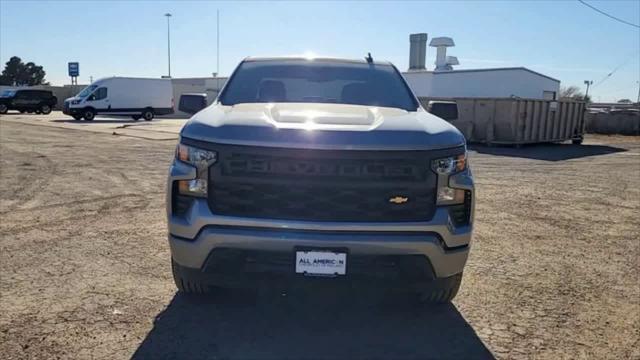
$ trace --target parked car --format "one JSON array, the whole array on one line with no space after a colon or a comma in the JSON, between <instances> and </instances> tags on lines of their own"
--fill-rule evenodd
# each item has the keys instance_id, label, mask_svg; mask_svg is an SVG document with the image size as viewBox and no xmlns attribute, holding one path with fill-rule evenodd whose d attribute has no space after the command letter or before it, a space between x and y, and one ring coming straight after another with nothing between
<instances>
[{"instance_id":1,"label":"parked car","mask_svg":"<svg viewBox=\"0 0 640 360\"><path fill-rule=\"evenodd\" d=\"M91 122L97 114L123 115L130 116L135 120L143 119L150 122L156 115L172 114L174 110L173 89L170 79L157 79L112 77L98 80L85 88L75 96L64 101L63 113L71 116L78 120L83 119Z\"/></svg>"},{"instance_id":2,"label":"parked car","mask_svg":"<svg viewBox=\"0 0 640 360\"><path fill-rule=\"evenodd\" d=\"M57 99L51 91L35 89L20 89L16 90L5 90L0 96L0 114L5 114L9 110L16 110L22 113L27 112L33 112L45 114L49 114L57 103Z\"/></svg>"},{"instance_id":3,"label":"parked car","mask_svg":"<svg viewBox=\"0 0 640 360\"><path fill-rule=\"evenodd\" d=\"M167 198L168 233L175 284L184 293L203 293L219 287L251 286L267 280L310 280L363 282L415 291L427 302L447 302L454 298L460 286L470 247L474 212L474 183L467 159L465 138L454 126L424 110L397 69L387 62L332 59L267 58L244 60L235 71L215 102L195 114L183 127L168 177Z\"/></svg>"}]
</instances>

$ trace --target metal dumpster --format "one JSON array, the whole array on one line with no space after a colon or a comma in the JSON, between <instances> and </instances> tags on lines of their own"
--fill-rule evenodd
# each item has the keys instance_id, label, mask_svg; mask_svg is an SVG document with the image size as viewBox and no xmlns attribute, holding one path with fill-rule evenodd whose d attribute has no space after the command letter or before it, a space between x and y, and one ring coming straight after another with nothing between
<instances>
[{"instance_id":1,"label":"metal dumpster","mask_svg":"<svg viewBox=\"0 0 640 360\"><path fill-rule=\"evenodd\" d=\"M509 98L420 98L421 102L426 109L430 101L456 101L458 109L458 119L448 120L463 133L469 142L475 142L489 144L517 144L556 142L572 140L576 143L581 143L584 132L584 121L585 103L577 101L561 101Z\"/></svg>"}]
</instances>

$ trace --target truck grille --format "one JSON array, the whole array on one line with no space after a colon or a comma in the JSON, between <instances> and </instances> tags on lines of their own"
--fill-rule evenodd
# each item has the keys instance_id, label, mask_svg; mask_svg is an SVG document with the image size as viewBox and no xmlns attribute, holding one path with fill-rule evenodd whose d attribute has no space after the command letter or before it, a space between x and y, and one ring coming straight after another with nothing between
<instances>
[{"instance_id":1,"label":"truck grille","mask_svg":"<svg viewBox=\"0 0 640 360\"><path fill-rule=\"evenodd\" d=\"M215 145L219 161L209 169L209 205L213 213L220 215L290 220L372 222L429 221L435 210L436 177L429 168L430 160L426 151L346 151L279 149L259 147Z\"/></svg>"}]
</instances>

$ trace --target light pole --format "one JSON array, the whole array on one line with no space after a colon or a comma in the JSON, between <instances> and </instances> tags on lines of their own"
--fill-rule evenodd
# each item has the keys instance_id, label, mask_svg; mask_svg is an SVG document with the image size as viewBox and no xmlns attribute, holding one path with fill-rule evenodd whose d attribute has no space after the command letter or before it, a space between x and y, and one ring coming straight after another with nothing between
<instances>
[{"instance_id":1,"label":"light pole","mask_svg":"<svg viewBox=\"0 0 640 360\"><path fill-rule=\"evenodd\" d=\"M163 15L167 17L167 42L168 62L168 77L171 78L171 67L170 48L170 18L172 15L171 13L167 13Z\"/></svg>"},{"instance_id":2,"label":"light pole","mask_svg":"<svg viewBox=\"0 0 640 360\"><path fill-rule=\"evenodd\" d=\"M593 81L585 80L584 83L585 84L587 85L586 92L585 91L584 101L588 100L587 99L590 85L594 84L593 83Z\"/></svg>"}]
</instances>

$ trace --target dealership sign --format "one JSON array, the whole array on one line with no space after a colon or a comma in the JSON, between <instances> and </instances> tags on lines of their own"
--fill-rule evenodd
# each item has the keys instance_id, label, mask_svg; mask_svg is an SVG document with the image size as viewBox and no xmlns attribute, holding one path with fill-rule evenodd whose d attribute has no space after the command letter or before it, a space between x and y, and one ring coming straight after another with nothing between
<instances>
[{"instance_id":1,"label":"dealership sign","mask_svg":"<svg viewBox=\"0 0 640 360\"><path fill-rule=\"evenodd\" d=\"M68 73L70 77L75 77L79 76L79 63L77 62L69 62L68 65Z\"/></svg>"}]
</instances>

